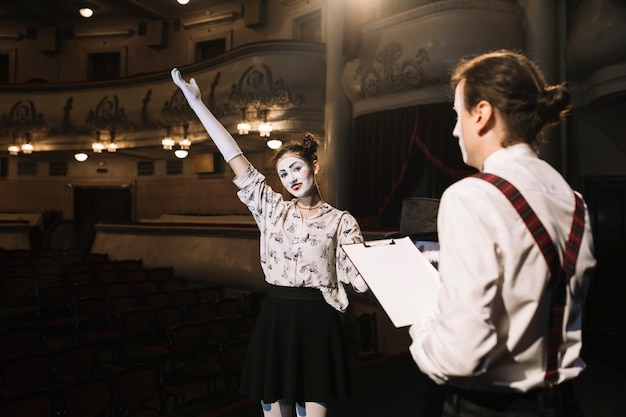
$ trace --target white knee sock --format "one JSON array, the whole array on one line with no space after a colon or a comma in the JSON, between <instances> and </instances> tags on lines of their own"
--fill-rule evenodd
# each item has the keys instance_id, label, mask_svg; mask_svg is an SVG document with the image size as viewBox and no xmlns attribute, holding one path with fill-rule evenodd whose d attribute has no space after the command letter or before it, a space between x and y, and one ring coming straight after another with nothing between
<instances>
[{"instance_id":1,"label":"white knee sock","mask_svg":"<svg viewBox=\"0 0 626 417\"><path fill-rule=\"evenodd\" d=\"M306 402L303 408L302 404L296 404L297 417L325 417L327 412L327 408L325 404L313 402Z\"/></svg>"},{"instance_id":2,"label":"white knee sock","mask_svg":"<svg viewBox=\"0 0 626 417\"><path fill-rule=\"evenodd\" d=\"M261 402L264 417L293 417L294 410L292 406L284 404L281 400L273 403L269 403Z\"/></svg>"}]
</instances>

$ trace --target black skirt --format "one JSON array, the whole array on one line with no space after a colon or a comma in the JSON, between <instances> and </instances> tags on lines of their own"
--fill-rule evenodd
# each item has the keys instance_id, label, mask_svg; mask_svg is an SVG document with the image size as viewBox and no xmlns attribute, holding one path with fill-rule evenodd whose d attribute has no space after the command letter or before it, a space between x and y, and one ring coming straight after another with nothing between
<instances>
[{"instance_id":1,"label":"black skirt","mask_svg":"<svg viewBox=\"0 0 626 417\"><path fill-rule=\"evenodd\" d=\"M270 286L262 306L257 323L252 333L249 345L240 388L241 393L248 395L252 399L271 403L281 399L289 404L308 402L326 402L332 398L344 398L350 395L350 381L348 363L340 313L327 303L318 289Z\"/></svg>"}]
</instances>

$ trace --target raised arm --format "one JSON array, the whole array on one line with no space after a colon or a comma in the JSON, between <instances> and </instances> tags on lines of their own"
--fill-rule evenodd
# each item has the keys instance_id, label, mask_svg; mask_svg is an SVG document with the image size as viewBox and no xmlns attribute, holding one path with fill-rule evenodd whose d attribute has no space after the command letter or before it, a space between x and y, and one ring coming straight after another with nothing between
<instances>
[{"instance_id":1,"label":"raised arm","mask_svg":"<svg viewBox=\"0 0 626 417\"><path fill-rule=\"evenodd\" d=\"M183 79L178 69L174 68L171 72L172 79L183 93L190 107L193 110L222 155L233 171L236 176L243 174L248 167L249 162L230 133L224 127L215 117L205 105L202 100L200 90L194 78L187 82Z\"/></svg>"}]
</instances>

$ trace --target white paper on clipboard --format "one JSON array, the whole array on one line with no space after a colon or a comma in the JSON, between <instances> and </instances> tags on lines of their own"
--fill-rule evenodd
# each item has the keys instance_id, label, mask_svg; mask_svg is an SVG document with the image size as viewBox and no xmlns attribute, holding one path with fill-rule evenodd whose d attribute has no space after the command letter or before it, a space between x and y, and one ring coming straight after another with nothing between
<instances>
[{"instance_id":1,"label":"white paper on clipboard","mask_svg":"<svg viewBox=\"0 0 626 417\"><path fill-rule=\"evenodd\" d=\"M429 314L435 311L440 285L439 273L434 267L422 254L409 237L397 239L385 239L341 246L348 256L380 303L396 328L409 326L422 320Z\"/></svg>"}]
</instances>

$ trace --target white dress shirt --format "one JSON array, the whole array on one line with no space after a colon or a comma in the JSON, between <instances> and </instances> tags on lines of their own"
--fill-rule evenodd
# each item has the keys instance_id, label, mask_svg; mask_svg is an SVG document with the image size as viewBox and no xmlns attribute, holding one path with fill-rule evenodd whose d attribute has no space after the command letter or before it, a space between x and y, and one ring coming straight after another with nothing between
<instances>
[{"instance_id":1,"label":"white dress shirt","mask_svg":"<svg viewBox=\"0 0 626 417\"><path fill-rule=\"evenodd\" d=\"M348 306L348 298L343 284L351 284L357 292L367 291L368 287L341 247L342 244L361 243L363 239L358 223L352 215L324 203L318 208L315 215L305 218L301 216L295 199L284 201L282 195L274 191L266 182L264 176L251 165L245 173L232 181L240 188L238 196L251 212L261 232L260 243L260 260L266 281L272 285L298 287L315 287L321 291L327 303L340 311L344 311Z\"/></svg>"},{"instance_id":2,"label":"white dress shirt","mask_svg":"<svg viewBox=\"0 0 626 417\"><path fill-rule=\"evenodd\" d=\"M502 192L493 185L481 179L467 177L450 186L442 195L438 215L438 229L440 249L438 267L442 282L437 312L424 322L413 325L410 330L413 341L409 350L420 369L436 381L474 390L514 390L523 391L545 386L546 337L550 300L546 287L549 277L547 264L523 220ZM573 191L559 173L534 153L527 144L519 144L494 152L484 163L484 171L503 177L518 189L538 216L555 243L561 258L571 227L575 205ZM586 366L580 357L582 308L589 279L595 265L589 214L585 209L585 227L576 265L576 271L569 284L564 315L563 340L559 362L559 382L574 377Z\"/></svg>"}]
</instances>

